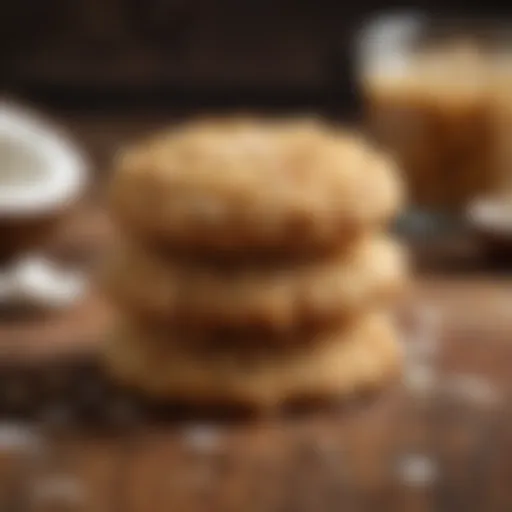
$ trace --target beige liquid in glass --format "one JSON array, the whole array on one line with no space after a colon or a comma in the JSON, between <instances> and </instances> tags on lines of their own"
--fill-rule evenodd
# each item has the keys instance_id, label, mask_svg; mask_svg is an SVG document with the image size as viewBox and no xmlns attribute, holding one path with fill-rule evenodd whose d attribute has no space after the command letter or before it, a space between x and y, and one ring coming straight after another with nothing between
<instances>
[{"instance_id":1,"label":"beige liquid in glass","mask_svg":"<svg viewBox=\"0 0 512 512\"><path fill-rule=\"evenodd\" d=\"M364 91L367 102L367 113L370 129L379 142L395 156L402 167L408 184L412 203L430 209L457 210L476 197L490 193L497 185L495 149L494 103L491 99L494 70L489 55L474 45L465 41L458 41L449 45L435 46L415 52L399 71L387 72L384 65L382 71L367 74L364 80Z\"/></svg>"}]
</instances>

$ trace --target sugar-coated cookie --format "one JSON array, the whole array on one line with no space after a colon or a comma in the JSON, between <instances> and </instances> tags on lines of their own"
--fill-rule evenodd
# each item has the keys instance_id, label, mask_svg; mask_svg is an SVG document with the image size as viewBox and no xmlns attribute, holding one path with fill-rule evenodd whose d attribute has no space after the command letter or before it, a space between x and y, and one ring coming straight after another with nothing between
<instances>
[{"instance_id":1,"label":"sugar-coated cookie","mask_svg":"<svg viewBox=\"0 0 512 512\"><path fill-rule=\"evenodd\" d=\"M401 353L396 333L389 318L376 314L360 319L345 330L321 334L323 338L314 344L299 344L293 351L273 352L272 351L248 354L241 350L206 352L190 350L184 342L173 343L168 334L167 344L153 337L142 329L127 328L116 333L107 345L106 358L107 368L118 381L152 397L169 400L188 401L193 404L220 403L247 405L261 408L278 406L286 402L295 402L304 399L326 399L351 396L369 390L378 389L398 375L401 364Z\"/></svg>"},{"instance_id":2,"label":"sugar-coated cookie","mask_svg":"<svg viewBox=\"0 0 512 512\"><path fill-rule=\"evenodd\" d=\"M386 235L376 234L359 240L346 249L318 259L288 263L283 261L248 265L229 265L224 267L203 262L172 261L132 244L125 244L114 249L104 269L104 282L107 292L121 309L148 322L166 324L171 327L225 332L245 330L282 335L282 342L288 341L286 334L293 334L303 329L318 328L340 323L370 309L392 302L407 285L407 259L403 247Z\"/></svg>"},{"instance_id":3,"label":"sugar-coated cookie","mask_svg":"<svg viewBox=\"0 0 512 512\"><path fill-rule=\"evenodd\" d=\"M392 162L369 146L360 138L350 133L341 131L319 121L271 120L243 118L227 118L190 122L153 138L122 153L117 162L110 189L111 210L114 217L124 230L159 246L179 250L232 254L276 251L319 250L341 244L368 227L385 225L397 212L402 202L402 185Z\"/></svg>"}]
</instances>

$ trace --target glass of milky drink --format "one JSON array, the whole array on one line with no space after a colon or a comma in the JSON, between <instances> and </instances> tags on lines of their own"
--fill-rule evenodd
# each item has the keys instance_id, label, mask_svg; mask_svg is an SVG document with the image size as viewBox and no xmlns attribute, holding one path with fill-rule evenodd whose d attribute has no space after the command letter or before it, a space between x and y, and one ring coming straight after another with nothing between
<instances>
[{"instance_id":1,"label":"glass of milky drink","mask_svg":"<svg viewBox=\"0 0 512 512\"><path fill-rule=\"evenodd\" d=\"M494 194L505 200L512 206L512 52L496 53L492 61L493 79L489 89L490 119L491 123L493 147L493 167L495 171L496 183Z\"/></svg>"},{"instance_id":2,"label":"glass of milky drink","mask_svg":"<svg viewBox=\"0 0 512 512\"><path fill-rule=\"evenodd\" d=\"M506 54L510 49L508 28L490 24L440 20L416 13L378 18L361 31L357 48L358 73L364 99L366 121L371 134L398 160L408 184L411 203L423 210L460 212L476 197L493 193L503 185L503 166L498 166L497 147L497 126L495 91L498 81L504 83Z\"/></svg>"}]
</instances>

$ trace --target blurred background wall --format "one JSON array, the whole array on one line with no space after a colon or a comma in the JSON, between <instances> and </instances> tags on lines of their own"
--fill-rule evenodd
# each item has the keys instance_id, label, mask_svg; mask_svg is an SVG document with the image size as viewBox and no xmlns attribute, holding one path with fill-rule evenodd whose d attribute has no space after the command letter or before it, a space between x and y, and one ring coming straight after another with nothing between
<instances>
[{"instance_id":1,"label":"blurred background wall","mask_svg":"<svg viewBox=\"0 0 512 512\"><path fill-rule=\"evenodd\" d=\"M311 110L346 120L358 114L358 101L351 70L351 42L360 25L376 12L421 7L432 12L466 13L481 16L508 15L512 8L504 1L419 0L415 3L385 2L377 0L27 0L3 0L0 24L0 92L33 105L61 121L72 131L92 156L99 175L108 167L114 148L165 124L179 115L228 109L291 110Z\"/></svg>"},{"instance_id":2,"label":"blurred background wall","mask_svg":"<svg viewBox=\"0 0 512 512\"><path fill-rule=\"evenodd\" d=\"M0 72L3 90L51 107L93 110L136 108L191 108L244 106L251 107L301 107L326 108L328 112L347 114L356 110L350 71L350 42L361 21L377 11L414 7L491 15L511 11L506 2L495 0L485 2L454 0L419 0L415 3L385 2L374 0L337 1L332 0L53 0L5 0L0 19Z\"/></svg>"}]
</instances>

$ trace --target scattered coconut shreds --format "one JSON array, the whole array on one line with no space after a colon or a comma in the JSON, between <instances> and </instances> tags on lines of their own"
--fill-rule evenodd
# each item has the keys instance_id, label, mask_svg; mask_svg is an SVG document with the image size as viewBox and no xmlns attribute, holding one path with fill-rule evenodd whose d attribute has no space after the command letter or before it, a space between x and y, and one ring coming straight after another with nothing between
<instances>
[{"instance_id":1,"label":"scattered coconut shreds","mask_svg":"<svg viewBox=\"0 0 512 512\"><path fill-rule=\"evenodd\" d=\"M438 465L432 457L424 454L406 454L399 459L397 469L397 475L401 483L413 487L428 487L434 483L438 476Z\"/></svg>"},{"instance_id":2,"label":"scattered coconut shreds","mask_svg":"<svg viewBox=\"0 0 512 512\"><path fill-rule=\"evenodd\" d=\"M443 392L456 399L461 400L470 404L482 407L490 407L495 406L501 403L502 397L497 388L492 385L487 379L477 375L460 374L456 374L446 378L443 384Z\"/></svg>"},{"instance_id":3,"label":"scattered coconut shreds","mask_svg":"<svg viewBox=\"0 0 512 512\"><path fill-rule=\"evenodd\" d=\"M407 340L404 343L405 354L407 358L412 361L431 361L439 355L440 349L439 341L436 337L425 336Z\"/></svg>"},{"instance_id":4,"label":"scattered coconut shreds","mask_svg":"<svg viewBox=\"0 0 512 512\"><path fill-rule=\"evenodd\" d=\"M182 439L187 447L197 452L207 453L220 449L222 445L222 434L219 428L212 425L202 424L186 427L183 432Z\"/></svg>"},{"instance_id":5,"label":"scattered coconut shreds","mask_svg":"<svg viewBox=\"0 0 512 512\"><path fill-rule=\"evenodd\" d=\"M404 354L407 360L416 363L420 363L433 362L438 356L440 352L440 346L439 339L440 329L438 321L439 317L437 310L427 306L422 305L414 310L415 319L413 323L414 324L401 343L404 350Z\"/></svg>"},{"instance_id":6,"label":"scattered coconut shreds","mask_svg":"<svg viewBox=\"0 0 512 512\"><path fill-rule=\"evenodd\" d=\"M38 504L44 503L73 505L75 506L83 504L86 498L86 494L84 486L73 476L65 474L58 474L44 477L34 482L31 492L31 497L34 502Z\"/></svg>"},{"instance_id":7,"label":"scattered coconut shreds","mask_svg":"<svg viewBox=\"0 0 512 512\"><path fill-rule=\"evenodd\" d=\"M18 262L12 270L13 275L14 289L12 290L13 300L27 304L32 304L40 307L59 308L71 305L83 295L86 288L87 281L85 275L79 272L63 271L51 262L41 257L31 257Z\"/></svg>"},{"instance_id":8,"label":"scattered coconut shreds","mask_svg":"<svg viewBox=\"0 0 512 512\"><path fill-rule=\"evenodd\" d=\"M337 443L330 439L328 439L317 437L312 440L312 450L317 454L322 457L326 456L328 457L332 454L336 452L338 448Z\"/></svg>"},{"instance_id":9,"label":"scattered coconut shreds","mask_svg":"<svg viewBox=\"0 0 512 512\"><path fill-rule=\"evenodd\" d=\"M0 452L6 452L10 451L17 452L27 452L38 451L42 446L43 442L35 429L22 424L10 423L0 423Z\"/></svg>"},{"instance_id":10,"label":"scattered coconut shreds","mask_svg":"<svg viewBox=\"0 0 512 512\"><path fill-rule=\"evenodd\" d=\"M432 366L424 364L407 364L404 372L403 381L408 392L415 396L422 397L426 397L430 395L435 391L438 384L438 374Z\"/></svg>"},{"instance_id":11,"label":"scattered coconut shreds","mask_svg":"<svg viewBox=\"0 0 512 512\"><path fill-rule=\"evenodd\" d=\"M440 331L442 321L441 314L438 308L429 304L420 304L415 307L413 314L414 318L414 331L412 334L413 337L428 337L433 338L437 337Z\"/></svg>"},{"instance_id":12,"label":"scattered coconut shreds","mask_svg":"<svg viewBox=\"0 0 512 512\"><path fill-rule=\"evenodd\" d=\"M344 462L346 455L344 451L333 439L327 440L321 440L318 436L312 446L313 451L318 461L322 467L334 469L340 474L347 470Z\"/></svg>"}]
</instances>

